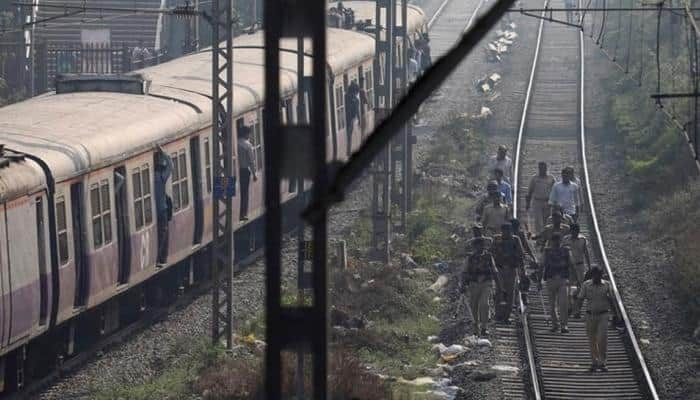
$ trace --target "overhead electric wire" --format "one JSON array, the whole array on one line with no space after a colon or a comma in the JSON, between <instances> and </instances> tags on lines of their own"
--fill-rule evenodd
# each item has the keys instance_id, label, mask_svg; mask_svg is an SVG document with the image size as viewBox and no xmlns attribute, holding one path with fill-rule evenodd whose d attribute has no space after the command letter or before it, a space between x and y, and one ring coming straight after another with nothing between
<instances>
[{"instance_id":1,"label":"overhead electric wire","mask_svg":"<svg viewBox=\"0 0 700 400\"><path fill-rule=\"evenodd\" d=\"M598 44L602 49L603 45L604 37L604 33L607 22L607 13L605 10L602 15L602 17L601 26L596 40L596 44ZM603 9L605 9L606 4L606 0L602 0L603 5Z\"/></svg>"},{"instance_id":2,"label":"overhead electric wire","mask_svg":"<svg viewBox=\"0 0 700 400\"><path fill-rule=\"evenodd\" d=\"M659 10L657 15L656 36L656 52L655 56L656 60L657 78L657 94L661 94L661 75L660 52L660 41L661 43L660 37L661 17L663 10L664 1L661 1L658 5ZM656 98L656 105L663 108L663 104L661 98Z\"/></svg>"},{"instance_id":3,"label":"overhead electric wire","mask_svg":"<svg viewBox=\"0 0 700 400\"><path fill-rule=\"evenodd\" d=\"M639 39L640 47L639 57L640 59L639 76L638 80L640 88L642 86L643 76L645 48L646 47L644 33L645 33L644 28L644 17L645 16L641 15L640 28L640 41Z\"/></svg>"},{"instance_id":4,"label":"overhead electric wire","mask_svg":"<svg viewBox=\"0 0 700 400\"><path fill-rule=\"evenodd\" d=\"M630 11L628 29L628 39L626 57L624 72L627 74L629 73L629 67L631 50L632 36L633 19L633 15L632 11Z\"/></svg>"},{"instance_id":5,"label":"overhead electric wire","mask_svg":"<svg viewBox=\"0 0 700 400\"><path fill-rule=\"evenodd\" d=\"M613 61L617 61L618 50L620 41L620 37L622 33L622 12L617 12L618 17L617 26L615 45L614 48ZM621 8L622 5L622 0L618 0L618 3Z\"/></svg>"}]
</instances>

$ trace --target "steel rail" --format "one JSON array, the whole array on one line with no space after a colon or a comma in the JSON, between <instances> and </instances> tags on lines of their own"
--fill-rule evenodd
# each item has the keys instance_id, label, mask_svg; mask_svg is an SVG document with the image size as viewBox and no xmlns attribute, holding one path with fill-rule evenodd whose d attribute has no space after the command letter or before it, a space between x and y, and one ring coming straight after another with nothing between
<instances>
[{"instance_id":1,"label":"steel rail","mask_svg":"<svg viewBox=\"0 0 700 400\"><path fill-rule=\"evenodd\" d=\"M517 218L518 184L518 179L521 159L520 157L526 121L537 64L539 57L544 21L544 19L540 19L533 62L529 78L527 90L516 143L513 179L513 206L512 208L513 218ZM530 370L530 377L534 400L541 400L543 392L537 369L533 339L528 314L528 308L525 304L522 293L518 296L521 321L523 332L523 338L525 343L528 366ZM550 0L545 0L544 4L545 8ZM542 12L543 18L546 13Z\"/></svg>"},{"instance_id":2,"label":"steel rail","mask_svg":"<svg viewBox=\"0 0 700 400\"><path fill-rule=\"evenodd\" d=\"M430 19L427 24L427 27L429 31L441 14L443 10L451 0L444 0L443 2L436 11Z\"/></svg>"},{"instance_id":3,"label":"steel rail","mask_svg":"<svg viewBox=\"0 0 700 400\"><path fill-rule=\"evenodd\" d=\"M615 298L617 313L623 321L625 326L625 336L634 354L633 359L637 363L643 377L639 382L640 388L651 398L655 400L659 399L656 389L633 330L630 319L626 311L604 248L604 243L598 222L590 183L590 179L588 170L585 129L585 67L583 30L579 34L579 58L580 62L579 91L579 153L583 168L583 176L584 188L588 205L588 217L591 222L598 252L608 275ZM522 146L525 129L525 125L541 42L543 20L541 19L536 50L526 96L516 147L514 179L513 185L514 199L513 213L517 218L518 183ZM527 353L532 375L536 375L535 353L532 340L528 341L527 328L527 308L523 306L521 297L521 310ZM535 398L540 399L542 394L539 377L533 377L533 387Z\"/></svg>"},{"instance_id":4,"label":"steel rail","mask_svg":"<svg viewBox=\"0 0 700 400\"><path fill-rule=\"evenodd\" d=\"M624 322L626 333L634 352L635 357L642 371L647 390L652 399L657 400L659 399L654 383L635 334L629 317L626 311L613 274L605 249L603 240L596 213L590 182L587 159L586 139L585 128L585 99L584 80L585 76L584 45L583 32L579 31L580 53L580 101L579 120L580 133L579 142L580 156L582 161L585 187L589 210L588 217L592 222L598 251L605 267L615 298L618 314Z\"/></svg>"}]
</instances>

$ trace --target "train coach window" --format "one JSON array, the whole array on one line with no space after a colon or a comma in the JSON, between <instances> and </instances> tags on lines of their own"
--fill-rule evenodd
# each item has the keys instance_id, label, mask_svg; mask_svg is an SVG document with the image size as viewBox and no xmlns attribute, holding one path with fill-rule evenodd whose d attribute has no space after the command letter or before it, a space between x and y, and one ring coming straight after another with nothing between
<instances>
[{"instance_id":1,"label":"train coach window","mask_svg":"<svg viewBox=\"0 0 700 400\"><path fill-rule=\"evenodd\" d=\"M211 153L210 144L208 138L204 138L204 161L205 169L206 187L207 193L212 193L212 176Z\"/></svg>"},{"instance_id":2,"label":"train coach window","mask_svg":"<svg viewBox=\"0 0 700 400\"><path fill-rule=\"evenodd\" d=\"M336 120L337 130L339 131L344 129L346 124L345 105L344 98L343 87L344 86L340 85L335 88L335 96L336 116Z\"/></svg>"},{"instance_id":3,"label":"train coach window","mask_svg":"<svg viewBox=\"0 0 700 400\"><path fill-rule=\"evenodd\" d=\"M263 169L264 158L263 157L263 130L261 122L255 122L252 127L251 143L255 157L256 169L259 171Z\"/></svg>"},{"instance_id":4,"label":"train coach window","mask_svg":"<svg viewBox=\"0 0 700 400\"><path fill-rule=\"evenodd\" d=\"M152 223L153 217L152 210L150 172L149 165L145 163L142 167L134 169L132 173L132 180L134 203L135 226L137 230Z\"/></svg>"},{"instance_id":5,"label":"train coach window","mask_svg":"<svg viewBox=\"0 0 700 400\"><path fill-rule=\"evenodd\" d=\"M111 209L109 183L106 179L97 184L91 185L90 192L91 209L92 213L93 243L95 249L102 247L112 241L111 222Z\"/></svg>"},{"instance_id":6,"label":"train coach window","mask_svg":"<svg viewBox=\"0 0 700 400\"><path fill-rule=\"evenodd\" d=\"M189 204L188 177L186 155L185 150L181 150L177 153L172 153L171 158L173 166L172 175L172 194L173 212L176 212L187 207Z\"/></svg>"},{"instance_id":7,"label":"train coach window","mask_svg":"<svg viewBox=\"0 0 700 400\"><path fill-rule=\"evenodd\" d=\"M369 68L363 72L364 76L364 87L366 94L367 106L370 111L374 108L374 101L373 72L371 68Z\"/></svg>"},{"instance_id":8,"label":"train coach window","mask_svg":"<svg viewBox=\"0 0 700 400\"><path fill-rule=\"evenodd\" d=\"M57 196L55 205L56 213L56 219L57 239L59 258L60 265L65 265L69 259L69 251L68 238L66 212L65 199L63 196Z\"/></svg>"}]
</instances>

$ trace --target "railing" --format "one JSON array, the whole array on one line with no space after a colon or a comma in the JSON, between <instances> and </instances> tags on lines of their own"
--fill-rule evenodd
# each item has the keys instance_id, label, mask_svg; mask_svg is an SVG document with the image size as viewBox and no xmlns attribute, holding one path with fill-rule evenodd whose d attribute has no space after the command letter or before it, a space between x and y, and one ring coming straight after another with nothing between
<instances>
[{"instance_id":1,"label":"railing","mask_svg":"<svg viewBox=\"0 0 700 400\"><path fill-rule=\"evenodd\" d=\"M149 50L144 52L125 46L120 47L99 43L89 44L69 44L42 46L39 51L44 58L45 72L46 77L44 91L53 89L56 75L68 73L85 74L120 74L158 64L167 59L167 53L163 51L153 53Z\"/></svg>"}]
</instances>

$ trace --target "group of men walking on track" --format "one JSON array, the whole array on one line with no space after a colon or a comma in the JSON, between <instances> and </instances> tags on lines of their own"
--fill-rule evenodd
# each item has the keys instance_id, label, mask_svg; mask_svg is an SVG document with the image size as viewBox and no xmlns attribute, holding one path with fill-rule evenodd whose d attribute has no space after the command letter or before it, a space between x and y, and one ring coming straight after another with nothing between
<instances>
[{"instance_id":1,"label":"group of men walking on track","mask_svg":"<svg viewBox=\"0 0 700 400\"><path fill-rule=\"evenodd\" d=\"M548 171L547 162L538 163L538 173L531 178L526 197L526 209L532 221L531 227L512 217L513 194L512 190L513 164L505 146L500 146L497 154L489 160L488 169L492 178L487 185L487 194L477 203L475 223L472 228L473 237L468 243L469 255L460 277L460 290L468 296L475 334L488 335L487 325L491 311L490 301L494 285L496 289L493 304L493 313L497 321L509 324L515 297L518 291L526 304L531 279L535 280L541 298L543 283L547 293L551 333L569 333L568 321L570 314L577 319L581 317L582 306L586 301L586 330L591 350L591 372L598 370L607 371L606 362L607 329L611 311L616 312L611 284L603 279L602 269L592 266L587 238L581 234L578 220L580 215L581 197L580 181L576 178L573 167L563 168L559 182Z\"/></svg>"}]
</instances>

